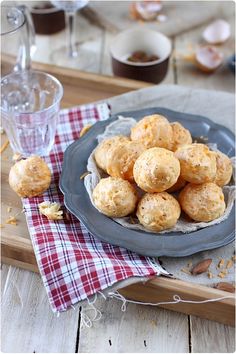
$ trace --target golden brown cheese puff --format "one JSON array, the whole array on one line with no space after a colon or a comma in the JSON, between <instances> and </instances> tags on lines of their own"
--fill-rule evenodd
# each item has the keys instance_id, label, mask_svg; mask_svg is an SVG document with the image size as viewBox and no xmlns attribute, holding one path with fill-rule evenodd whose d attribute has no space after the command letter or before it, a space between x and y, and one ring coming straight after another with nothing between
<instances>
[{"instance_id":1,"label":"golden brown cheese puff","mask_svg":"<svg viewBox=\"0 0 236 354\"><path fill-rule=\"evenodd\" d=\"M145 191L150 193L159 192L166 190L175 184L180 174L180 164L178 160L175 156L173 152L166 149L160 148L151 148L142 153L136 161L133 168L134 179L138 186Z\"/></svg>"},{"instance_id":2,"label":"golden brown cheese puff","mask_svg":"<svg viewBox=\"0 0 236 354\"><path fill-rule=\"evenodd\" d=\"M189 182L197 184L213 181L216 175L216 159L215 154L211 151L209 149L206 145L202 144L194 143L195 144L185 145L181 146L176 150L175 155L180 161L181 170L180 174L182 178Z\"/></svg>"},{"instance_id":3,"label":"golden brown cheese puff","mask_svg":"<svg viewBox=\"0 0 236 354\"><path fill-rule=\"evenodd\" d=\"M184 126L177 122L172 122L171 125L173 133L173 139L172 146L171 150L174 151L179 147L182 145L188 144L192 144L192 138L190 133L189 130L184 127Z\"/></svg>"},{"instance_id":4,"label":"golden brown cheese puff","mask_svg":"<svg viewBox=\"0 0 236 354\"><path fill-rule=\"evenodd\" d=\"M232 174L233 170L231 161L228 156L224 154L221 152L217 151L216 153L215 151L216 159L216 165L217 167L216 176L214 180L214 181L218 186L223 187L223 186L228 184L230 181Z\"/></svg>"},{"instance_id":5,"label":"golden brown cheese puff","mask_svg":"<svg viewBox=\"0 0 236 354\"><path fill-rule=\"evenodd\" d=\"M141 224L145 227L150 230L159 232L163 230L168 229L174 226L179 218L181 213L181 209L179 204L177 200L172 196L165 192L158 193L150 194L148 193L143 196L138 205L137 210L137 216Z\"/></svg>"},{"instance_id":6,"label":"golden brown cheese puff","mask_svg":"<svg viewBox=\"0 0 236 354\"><path fill-rule=\"evenodd\" d=\"M11 188L21 197L32 197L42 195L48 188L50 184L51 180L51 173L47 165L41 157L37 156L32 156L26 159L23 159L15 163L15 165L11 167L9 175L9 183Z\"/></svg>"},{"instance_id":7,"label":"golden brown cheese puff","mask_svg":"<svg viewBox=\"0 0 236 354\"><path fill-rule=\"evenodd\" d=\"M214 183L210 182L198 185L194 184L189 184L180 192L179 199L180 204L185 213L191 218L196 221L203 222L208 222L218 218L224 214L225 208L224 195L221 188Z\"/></svg>"},{"instance_id":8,"label":"golden brown cheese puff","mask_svg":"<svg viewBox=\"0 0 236 354\"><path fill-rule=\"evenodd\" d=\"M168 194L169 193L172 193L178 191L183 188L186 184L187 182L180 176L179 176L177 181L171 188L167 189Z\"/></svg>"},{"instance_id":9,"label":"golden brown cheese puff","mask_svg":"<svg viewBox=\"0 0 236 354\"><path fill-rule=\"evenodd\" d=\"M109 138L102 141L98 146L95 151L94 155L96 163L100 169L101 168L103 171L107 172L106 167L107 158L107 154L110 148L117 145L124 144L130 141L130 140L128 137L124 136L115 136L110 138Z\"/></svg>"},{"instance_id":10,"label":"golden brown cheese puff","mask_svg":"<svg viewBox=\"0 0 236 354\"><path fill-rule=\"evenodd\" d=\"M143 144L138 142L131 141L123 145L117 145L111 148L107 155L107 173L114 177L119 177L133 182L133 168L134 164L137 159L146 149Z\"/></svg>"},{"instance_id":11,"label":"golden brown cheese puff","mask_svg":"<svg viewBox=\"0 0 236 354\"><path fill-rule=\"evenodd\" d=\"M135 141L139 141L143 143L147 148L158 147L162 147L170 150L172 146L173 134L171 126L167 119L163 116L155 114L157 115L146 116L135 125L131 130L131 140Z\"/></svg>"},{"instance_id":12,"label":"golden brown cheese puff","mask_svg":"<svg viewBox=\"0 0 236 354\"><path fill-rule=\"evenodd\" d=\"M100 181L94 189L93 192L93 197L94 203L100 212L110 217L122 217L126 216L131 213L135 210L138 199L137 194L133 186L127 181L120 178L108 177L100 180Z\"/></svg>"}]
</instances>

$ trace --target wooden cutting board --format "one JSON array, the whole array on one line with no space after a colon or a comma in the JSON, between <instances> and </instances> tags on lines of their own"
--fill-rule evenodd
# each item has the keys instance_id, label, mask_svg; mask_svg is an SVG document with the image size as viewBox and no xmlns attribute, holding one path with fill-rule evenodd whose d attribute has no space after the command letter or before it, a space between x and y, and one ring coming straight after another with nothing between
<instances>
[{"instance_id":1,"label":"wooden cutting board","mask_svg":"<svg viewBox=\"0 0 236 354\"><path fill-rule=\"evenodd\" d=\"M8 176L9 170L12 164L12 151L9 146L2 152L2 226L3 224L1 242L2 262L33 271L38 272L38 269L22 208L21 200L10 188L8 184ZM34 68L40 70L50 73L58 78L62 83L65 91L62 103L62 107L68 107L104 99L124 93L146 87L150 87L150 84L119 78L115 78L81 72L76 70L57 67L45 64L34 64ZM229 295L230 294L222 291L211 288L164 277L156 277L145 283L137 283L129 286L119 291L128 298L136 300L155 303L165 301L173 301L173 295L177 294L183 299L190 299L194 301L208 300ZM234 303L233 299L224 299L219 302L211 302L207 304L197 304L181 303L173 305L163 305L161 306L172 310L194 315L232 325L234 325ZM16 215L17 221L17 225L9 225L5 223L8 218ZM120 95L114 102L115 111L118 108L119 104L124 98ZM4 133L2 139L2 145L8 140ZM128 99L126 96L127 104L127 109L129 108ZM137 107L141 103L137 101Z\"/></svg>"}]
</instances>

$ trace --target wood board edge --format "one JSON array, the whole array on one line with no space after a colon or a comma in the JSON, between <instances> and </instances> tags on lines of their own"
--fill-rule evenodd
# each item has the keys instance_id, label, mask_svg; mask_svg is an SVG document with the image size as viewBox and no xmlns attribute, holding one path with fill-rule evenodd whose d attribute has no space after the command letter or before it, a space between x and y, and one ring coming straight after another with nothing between
<instances>
[{"instance_id":1,"label":"wood board edge","mask_svg":"<svg viewBox=\"0 0 236 354\"><path fill-rule=\"evenodd\" d=\"M173 297L175 294L179 295L181 299L187 300L200 301L211 300L214 298L223 297L231 294L219 290L194 283L186 282L176 279L160 276L162 277L155 277L145 283L137 283L118 290L119 292L128 299L131 299L136 301L156 303L166 301L173 301ZM235 318L234 313L235 308L234 299L225 299L217 302L211 302L200 304L194 304L184 303L161 305L159 306L167 309L193 315L223 323L234 327ZM25 238L12 235L6 237L2 237L1 242L2 262L11 265L35 272L39 272L31 241Z\"/></svg>"}]
</instances>

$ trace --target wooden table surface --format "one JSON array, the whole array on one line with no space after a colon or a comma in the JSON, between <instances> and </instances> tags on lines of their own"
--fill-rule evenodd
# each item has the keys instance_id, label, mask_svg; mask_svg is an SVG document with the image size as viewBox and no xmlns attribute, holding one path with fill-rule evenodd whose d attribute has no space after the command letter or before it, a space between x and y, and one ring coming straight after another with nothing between
<instances>
[{"instance_id":1,"label":"wooden table surface","mask_svg":"<svg viewBox=\"0 0 236 354\"><path fill-rule=\"evenodd\" d=\"M82 309L78 306L73 310L61 314L58 318L51 312L46 294L40 276L34 273L9 266L2 265L1 269L2 279L2 342L1 351L6 352L106 352L161 352L165 353L174 352L188 353L193 352L233 352L235 348L234 328L218 323L158 308L132 304L128 304L126 312L121 312L121 303L116 300L97 300L96 307L102 312L102 318L94 324L92 328L82 327L81 318L81 311L93 315L86 306ZM201 42L201 33L206 24L198 26L195 24L194 29L186 28L177 36L171 36L174 49L167 77L163 82L185 85L195 87L234 92L234 77L225 64L214 74L208 75L200 72L190 64L186 63L179 59L179 53L183 52ZM94 52L94 65L91 71L104 74L111 74L110 60L108 50L114 34L91 25L80 15L78 15L78 34L83 42L84 47ZM37 44L39 48L35 54L35 61L50 62L49 52L52 45L58 46L66 34L62 32L51 37L43 36L37 36ZM218 17L226 17L231 24L232 33L234 33L234 3L226 2L224 7L218 10ZM111 21L113 13L116 20L124 8L119 6L108 9L105 3L98 2L95 6L106 6L104 12ZM234 40L232 36L220 49L228 56L234 53Z\"/></svg>"}]
</instances>

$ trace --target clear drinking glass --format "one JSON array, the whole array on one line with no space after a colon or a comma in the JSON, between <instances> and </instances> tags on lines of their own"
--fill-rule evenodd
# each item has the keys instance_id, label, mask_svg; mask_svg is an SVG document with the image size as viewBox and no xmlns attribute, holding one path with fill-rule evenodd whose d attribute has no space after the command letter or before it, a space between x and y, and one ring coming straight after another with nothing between
<instances>
[{"instance_id":1,"label":"clear drinking glass","mask_svg":"<svg viewBox=\"0 0 236 354\"><path fill-rule=\"evenodd\" d=\"M56 130L57 120L59 113L61 99L63 95L63 87L57 79L50 75L42 72L32 71L21 71L23 72L13 73L6 76L1 80L1 108L2 124L8 136L13 151L21 154L26 157L35 154L40 156L44 156L48 155L53 145Z\"/></svg>"},{"instance_id":2,"label":"clear drinking glass","mask_svg":"<svg viewBox=\"0 0 236 354\"><path fill-rule=\"evenodd\" d=\"M13 71L28 70L31 66L31 58L36 49L34 28L30 14L26 6L23 5L19 6L15 6L13 1L3 2L9 6L2 5L0 6L1 12L0 31L1 49L1 76L4 76Z\"/></svg>"}]
</instances>

